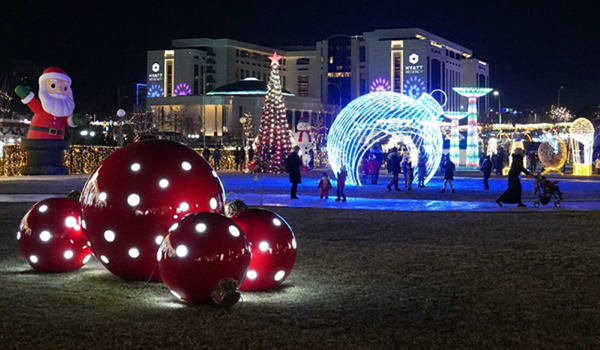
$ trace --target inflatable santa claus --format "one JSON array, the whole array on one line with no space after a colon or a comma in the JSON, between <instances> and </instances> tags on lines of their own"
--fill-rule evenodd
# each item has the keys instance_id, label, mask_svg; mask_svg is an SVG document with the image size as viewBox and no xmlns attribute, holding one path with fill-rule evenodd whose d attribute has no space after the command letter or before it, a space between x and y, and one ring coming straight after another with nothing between
<instances>
[{"instance_id":1,"label":"inflatable santa claus","mask_svg":"<svg viewBox=\"0 0 600 350\"><path fill-rule=\"evenodd\" d=\"M65 129L65 124L74 127L81 125L85 125L87 121L85 116L81 115L77 115L73 116L73 111L75 106L71 86L71 79L63 69L56 67L50 67L43 72L39 79L39 101L34 95L30 87L20 85L15 88L15 92L32 111L34 115L28 131L27 139L64 139Z\"/></svg>"},{"instance_id":2,"label":"inflatable santa claus","mask_svg":"<svg viewBox=\"0 0 600 350\"><path fill-rule=\"evenodd\" d=\"M302 153L301 156L302 161L305 166L308 167L312 157L314 156L313 143L313 138L310 132L310 124L307 119L303 116L298 123L297 127L296 125L297 132L293 134L297 145L299 146Z\"/></svg>"}]
</instances>

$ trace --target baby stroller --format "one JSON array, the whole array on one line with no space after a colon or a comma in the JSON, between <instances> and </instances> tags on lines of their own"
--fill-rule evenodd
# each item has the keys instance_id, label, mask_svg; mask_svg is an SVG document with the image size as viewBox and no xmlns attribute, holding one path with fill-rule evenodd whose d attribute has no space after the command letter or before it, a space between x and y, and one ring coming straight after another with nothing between
<instances>
[{"instance_id":1,"label":"baby stroller","mask_svg":"<svg viewBox=\"0 0 600 350\"><path fill-rule=\"evenodd\" d=\"M561 205L560 201L563 200L562 193L557 185L559 181L550 181L544 176L539 173L536 175L534 175L535 180L534 189L534 195L537 194L538 196L538 200L534 202L534 207L538 208L540 204L546 205L553 199L555 199L554 206L560 209Z\"/></svg>"}]
</instances>

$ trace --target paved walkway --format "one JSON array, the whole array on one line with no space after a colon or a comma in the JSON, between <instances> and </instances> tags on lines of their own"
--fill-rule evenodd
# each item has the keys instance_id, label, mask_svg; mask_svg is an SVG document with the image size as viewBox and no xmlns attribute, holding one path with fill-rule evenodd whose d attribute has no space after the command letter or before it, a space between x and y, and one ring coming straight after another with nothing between
<instances>
[{"instance_id":1,"label":"paved walkway","mask_svg":"<svg viewBox=\"0 0 600 350\"><path fill-rule=\"evenodd\" d=\"M243 200L247 204L253 206L272 206L306 208L345 209L397 211L480 211L489 212L538 210L549 211L572 210L600 210L600 201L572 202L561 202L561 208L556 208L552 202L545 206L541 205L535 209L530 201L527 208L519 208L514 205L507 205L501 208L494 202L472 201L447 201L425 200L397 199L373 198L348 198L348 202L336 202L334 196L327 199L320 200L318 196L303 196L297 200L291 200L288 195L267 194L261 195L253 193L229 194L228 201L234 200L236 197ZM58 197L65 197L61 194L5 194L0 196L0 202L37 202L47 198Z\"/></svg>"}]
</instances>

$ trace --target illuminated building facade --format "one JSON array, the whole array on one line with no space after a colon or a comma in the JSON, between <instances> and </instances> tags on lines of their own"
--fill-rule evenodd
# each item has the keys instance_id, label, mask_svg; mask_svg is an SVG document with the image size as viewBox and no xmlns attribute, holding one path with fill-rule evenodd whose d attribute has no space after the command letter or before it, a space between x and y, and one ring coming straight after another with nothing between
<instances>
[{"instance_id":1,"label":"illuminated building facade","mask_svg":"<svg viewBox=\"0 0 600 350\"><path fill-rule=\"evenodd\" d=\"M322 72L328 72L321 75L323 91L322 101L335 102L338 92L334 84L341 88L343 103L369 92L374 83L386 80L392 91L405 94L416 99L423 93L430 93L437 89L443 90L448 98L445 109L451 111L467 110L467 99L454 92L451 88L460 86L477 87L489 87L489 64L474 58L471 50L418 28L376 30L356 36L334 36L317 44L317 54L322 56ZM480 114L489 111L489 102L487 97L478 101Z\"/></svg>"},{"instance_id":2,"label":"illuminated building facade","mask_svg":"<svg viewBox=\"0 0 600 350\"><path fill-rule=\"evenodd\" d=\"M335 35L316 43L313 47L297 46L273 48L227 39L213 39L205 38L172 40L172 50L148 51L147 70L148 104L163 109L173 106L182 106L182 102L201 104L199 97L203 95L202 80L206 78L206 91L210 92L220 87L250 78L266 82L269 74L269 56L276 51L284 57L281 62L282 87L293 95L285 98L289 124L295 126L302 116L323 116L330 126L336 112L355 98L368 93L373 89L398 92L416 99L423 93L429 93L437 89L443 90L448 98L445 109L449 111L467 111L467 100L454 92L451 88L459 86L484 87L489 86L489 65L472 57L470 50L418 28L378 30L353 36ZM207 117L221 120L213 125L221 125L214 130L219 136L238 129L237 121L247 109L242 105L242 112L236 107L217 107L217 112L212 104L207 110ZM478 100L480 112L488 112L488 96ZM434 98L441 98L439 94L433 94Z\"/></svg>"}]
</instances>

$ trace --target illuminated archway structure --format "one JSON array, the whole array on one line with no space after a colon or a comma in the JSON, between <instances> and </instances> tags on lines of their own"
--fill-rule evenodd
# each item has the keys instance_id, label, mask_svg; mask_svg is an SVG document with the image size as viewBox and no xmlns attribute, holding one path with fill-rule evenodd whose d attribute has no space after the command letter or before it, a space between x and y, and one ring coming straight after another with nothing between
<instances>
[{"instance_id":1,"label":"illuminated archway structure","mask_svg":"<svg viewBox=\"0 0 600 350\"><path fill-rule=\"evenodd\" d=\"M584 118L578 118L573 123L572 127L570 128L571 146L573 157L573 175L584 175L588 176L592 174L592 154L594 138L594 128L592 123L588 120ZM581 160L579 143L583 144L583 163Z\"/></svg>"},{"instance_id":2,"label":"illuminated archway structure","mask_svg":"<svg viewBox=\"0 0 600 350\"><path fill-rule=\"evenodd\" d=\"M460 166L459 131L459 120L467 116L468 112L444 112L444 116L452 120L451 126L450 148L449 153L450 159L454 162L456 166Z\"/></svg>"},{"instance_id":3,"label":"illuminated archway structure","mask_svg":"<svg viewBox=\"0 0 600 350\"><path fill-rule=\"evenodd\" d=\"M337 174L343 164L348 171L347 184L352 185L360 185L359 176L359 162L373 143L378 142L384 137L391 136L398 138L402 143L409 146L413 153L423 148L428 158L427 166L426 183L433 177L441 159L443 148L443 138L437 118L443 114L443 108L430 95L425 93L417 100L411 98L405 95L393 92L374 92L358 98L349 103L340 113L335 120L328 135L328 155L333 172ZM416 163L412 163L415 170L415 179L418 178ZM411 153L411 157L417 156Z\"/></svg>"},{"instance_id":4,"label":"illuminated archway structure","mask_svg":"<svg viewBox=\"0 0 600 350\"><path fill-rule=\"evenodd\" d=\"M466 167L471 168L479 168L478 136L477 111L477 98L486 95L494 89L488 88L462 87L455 87L452 89L460 95L468 98L468 122L467 145L467 152Z\"/></svg>"}]
</instances>

